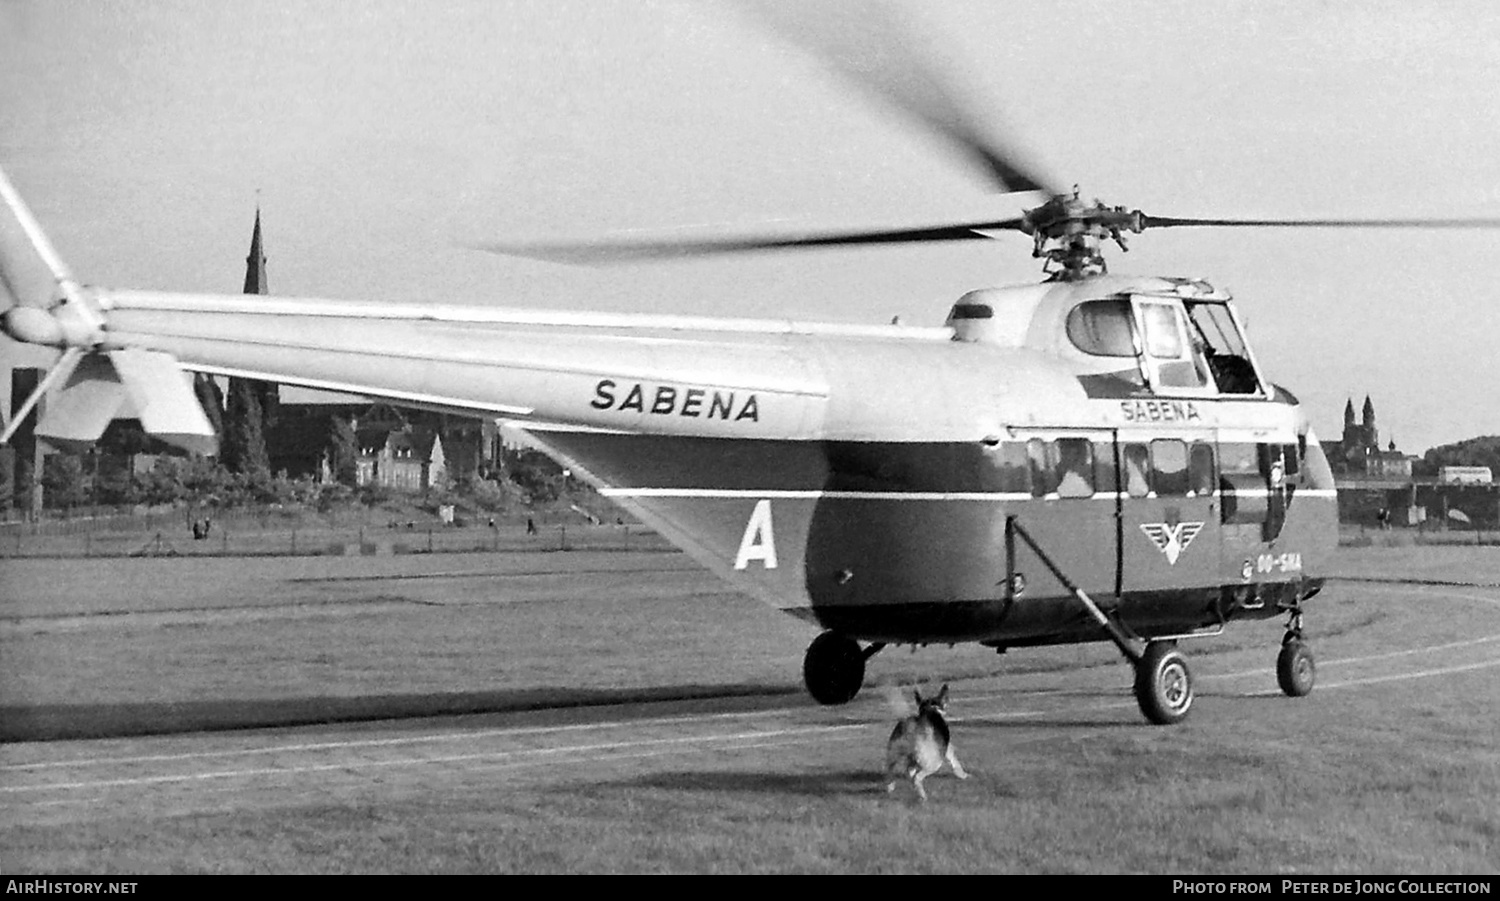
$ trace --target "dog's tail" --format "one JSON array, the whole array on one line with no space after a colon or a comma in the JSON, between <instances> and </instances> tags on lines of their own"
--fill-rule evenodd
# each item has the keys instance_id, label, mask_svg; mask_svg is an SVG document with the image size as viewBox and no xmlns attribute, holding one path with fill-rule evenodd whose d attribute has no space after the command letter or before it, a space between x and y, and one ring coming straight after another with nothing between
<instances>
[{"instance_id":1,"label":"dog's tail","mask_svg":"<svg viewBox=\"0 0 1500 901\"><path fill-rule=\"evenodd\" d=\"M906 717L916 712L909 692L903 690L900 686L887 684L881 688L881 693L891 714L898 718Z\"/></svg>"}]
</instances>

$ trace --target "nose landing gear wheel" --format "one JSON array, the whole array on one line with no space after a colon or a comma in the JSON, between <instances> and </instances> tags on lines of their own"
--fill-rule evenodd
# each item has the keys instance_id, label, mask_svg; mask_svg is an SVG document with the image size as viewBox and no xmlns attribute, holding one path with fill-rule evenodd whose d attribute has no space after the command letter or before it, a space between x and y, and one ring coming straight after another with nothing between
<instances>
[{"instance_id":1,"label":"nose landing gear wheel","mask_svg":"<svg viewBox=\"0 0 1500 901\"><path fill-rule=\"evenodd\" d=\"M1312 652L1301 639L1289 636L1283 645L1277 659L1277 677L1280 688L1288 697L1302 697L1310 693L1314 685L1315 677L1315 662Z\"/></svg>"},{"instance_id":2,"label":"nose landing gear wheel","mask_svg":"<svg viewBox=\"0 0 1500 901\"><path fill-rule=\"evenodd\" d=\"M865 671L866 652L861 649L857 641L832 632L824 632L813 641L806 652L803 671L806 687L813 698L823 705L840 705L851 701L861 689Z\"/></svg>"},{"instance_id":3,"label":"nose landing gear wheel","mask_svg":"<svg viewBox=\"0 0 1500 901\"><path fill-rule=\"evenodd\" d=\"M1149 642L1136 665L1135 694L1141 711L1151 722L1160 725L1170 725L1181 721L1187 716L1193 700L1191 677L1185 658L1172 643L1164 642Z\"/></svg>"}]
</instances>

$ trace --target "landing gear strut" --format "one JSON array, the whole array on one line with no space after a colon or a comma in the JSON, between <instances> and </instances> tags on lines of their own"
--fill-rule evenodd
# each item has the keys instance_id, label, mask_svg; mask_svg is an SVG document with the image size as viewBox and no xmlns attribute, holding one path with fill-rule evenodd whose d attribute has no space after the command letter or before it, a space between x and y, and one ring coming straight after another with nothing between
<instances>
[{"instance_id":1,"label":"landing gear strut","mask_svg":"<svg viewBox=\"0 0 1500 901\"><path fill-rule=\"evenodd\" d=\"M806 687L814 699L825 705L839 705L852 701L862 686L865 670L865 661L885 647L884 643L875 643L863 649L856 640L832 632L824 632L813 641L806 652L803 671Z\"/></svg>"},{"instance_id":2,"label":"landing gear strut","mask_svg":"<svg viewBox=\"0 0 1500 901\"><path fill-rule=\"evenodd\" d=\"M1134 691L1141 710L1148 720L1159 725L1176 724L1187 716L1193 700L1191 675L1184 656L1177 649L1174 641L1159 640L1147 642L1143 651L1136 651L1129 637L1120 625L1103 612L1091 598L1065 575L1014 517L1006 517L1007 542L1011 535L1019 536L1086 609L1135 669Z\"/></svg>"},{"instance_id":3,"label":"landing gear strut","mask_svg":"<svg viewBox=\"0 0 1500 901\"><path fill-rule=\"evenodd\" d=\"M1175 642L1165 641L1150 641L1135 663L1134 691L1141 711L1151 722L1160 725L1170 725L1181 721L1187 716L1193 701L1191 676L1185 657L1176 647Z\"/></svg>"},{"instance_id":4,"label":"landing gear strut","mask_svg":"<svg viewBox=\"0 0 1500 901\"><path fill-rule=\"evenodd\" d=\"M1315 683L1315 661L1312 652L1303 639L1302 630L1302 614L1299 608L1293 608L1277 661L1277 679L1282 692L1290 697L1301 697L1310 693Z\"/></svg>"}]
</instances>

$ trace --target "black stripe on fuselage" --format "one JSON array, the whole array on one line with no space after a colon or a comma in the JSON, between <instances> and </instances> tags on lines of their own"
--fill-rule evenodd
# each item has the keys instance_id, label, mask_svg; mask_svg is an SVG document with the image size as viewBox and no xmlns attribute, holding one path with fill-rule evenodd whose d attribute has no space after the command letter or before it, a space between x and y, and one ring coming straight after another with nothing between
<instances>
[{"instance_id":1,"label":"black stripe on fuselage","mask_svg":"<svg viewBox=\"0 0 1500 901\"><path fill-rule=\"evenodd\" d=\"M618 489L644 488L655 491L694 490L737 492L840 492L978 494L995 493L1030 494L1032 487L1024 442L989 444L979 441L918 442L737 439L609 433L549 432L546 439L576 459L586 462L593 474ZM1114 492L1113 451L1107 450L1109 430L1099 428L1095 442L1100 492ZM1221 454L1231 446L1220 444Z\"/></svg>"},{"instance_id":2,"label":"black stripe on fuselage","mask_svg":"<svg viewBox=\"0 0 1500 901\"><path fill-rule=\"evenodd\" d=\"M1023 597L1012 599L803 607L784 611L810 623L866 641L892 643L940 643L981 642L1002 648L1105 641L1112 639L1073 596ZM1293 581L1197 588L1126 592L1121 598L1095 597L1130 633L1144 639L1181 635L1213 628L1239 619L1263 619L1279 616L1298 601L1316 594L1323 584L1322 578Z\"/></svg>"}]
</instances>

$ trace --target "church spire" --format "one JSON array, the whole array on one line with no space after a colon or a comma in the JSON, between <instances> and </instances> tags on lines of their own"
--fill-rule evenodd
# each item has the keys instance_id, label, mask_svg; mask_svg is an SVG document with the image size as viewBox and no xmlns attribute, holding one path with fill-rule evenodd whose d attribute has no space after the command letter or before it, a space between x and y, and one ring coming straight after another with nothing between
<instances>
[{"instance_id":1,"label":"church spire","mask_svg":"<svg viewBox=\"0 0 1500 901\"><path fill-rule=\"evenodd\" d=\"M275 423L279 410L279 390L275 383L231 376L225 401L224 428L220 459L228 470L258 478L269 477L270 464L264 432ZM267 289L266 261L262 248L260 211L257 207L243 289L244 294L265 294Z\"/></svg>"},{"instance_id":2,"label":"church spire","mask_svg":"<svg viewBox=\"0 0 1500 901\"><path fill-rule=\"evenodd\" d=\"M1362 424L1367 427L1372 427L1375 423L1375 412L1371 398L1367 395L1364 402L1362 414Z\"/></svg>"},{"instance_id":3,"label":"church spire","mask_svg":"<svg viewBox=\"0 0 1500 901\"><path fill-rule=\"evenodd\" d=\"M1355 413L1352 403L1352 399L1347 399L1344 414L1344 422L1346 429L1352 427L1356 424Z\"/></svg>"},{"instance_id":4,"label":"church spire","mask_svg":"<svg viewBox=\"0 0 1500 901\"><path fill-rule=\"evenodd\" d=\"M248 294L267 294L266 268L265 270L266 259L263 253L260 211L257 207L249 255L246 259L247 265L243 293Z\"/></svg>"}]
</instances>

